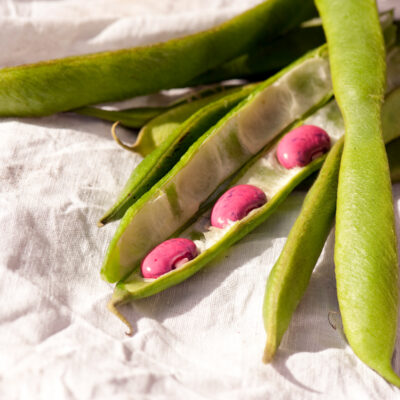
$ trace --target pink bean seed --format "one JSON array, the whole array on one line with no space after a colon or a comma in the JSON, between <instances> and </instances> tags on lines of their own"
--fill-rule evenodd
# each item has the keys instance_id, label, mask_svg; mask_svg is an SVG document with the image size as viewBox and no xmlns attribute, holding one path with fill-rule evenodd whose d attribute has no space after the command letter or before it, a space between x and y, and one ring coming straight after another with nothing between
<instances>
[{"instance_id":1,"label":"pink bean seed","mask_svg":"<svg viewBox=\"0 0 400 400\"><path fill-rule=\"evenodd\" d=\"M284 136L277 146L277 157L280 164L287 169L290 169L296 167L303 167L309 164L313 160L319 157L330 150L330 139L327 133L323 129L313 125L304 125L294 129Z\"/></svg>"},{"instance_id":2,"label":"pink bean seed","mask_svg":"<svg viewBox=\"0 0 400 400\"><path fill-rule=\"evenodd\" d=\"M196 246L193 241L183 238L173 238L163 242L150 251L141 263L141 270L143 278L156 278L172 270L180 267L187 262L195 258L198 254Z\"/></svg>"},{"instance_id":3,"label":"pink bean seed","mask_svg":"<svg viewBox=\"0 0 400 400\"><path fill-rule=\"evenodd\" d=\"M229 223L229 221L237 221L242 219L251 211L256 208L260 207L267 202L266 194L260 189L252 185L248 185L244 184L233 187L227 191L218 199L213 208L211 214L211 225L215 227L222 228L226 227Z\"/></svg>"}]
</instances>

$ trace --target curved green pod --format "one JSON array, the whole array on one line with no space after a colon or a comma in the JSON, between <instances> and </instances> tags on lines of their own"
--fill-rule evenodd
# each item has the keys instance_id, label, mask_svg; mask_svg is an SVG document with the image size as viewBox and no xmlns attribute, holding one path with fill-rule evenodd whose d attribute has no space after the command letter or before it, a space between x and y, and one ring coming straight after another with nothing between
<instances>
[{"instance_id":1,"label":"curved green pod","mask_svg":"<svg viewBox=\"0 0 400 400\"><path fill-rule=\"evenodd\" d=\"M312 0L267 0L242 14L218 26L199 33L153 45L66 58L0 70L0 117L19 116L41 116L73 109L92 104L121 100L170 88L181 87L196 76L227 61L244 53L257 44L269 41L315 15L315 9Z\"/></svg>"},{"instance_id":2,"label":"curved green pod","mask_svg":"<svg viewBox=\"0 0 400 400\"><path fill-rule=\"evenodd\" d=\"M220 184L231 176L242 166L291 123L331 96L331 85L329 77L329 65L326 48L322 47L310 53L278 74L263 83L243 101L195 142L170 172L166 175L133 205L125 214L110 244L101 273L106 280L115 282L127 276L149 250L181 228L198 211L202 204L217 188Z\"/></svg>"},{"instance_id":3,"label":"curved green pod","mask_svg":"<svg viewBox=\"0 0 400 400\"><path fill-rule=\"evenodd\" d=\"M139 133L135 142L131 147L132 151L137 152L145 157L149 155L161 145L192 115L202 108L209 104L225 97L231 94L241 91L241 87L237 86L229 88L225 88L220 85L218 92L205 96L200 94L190 101L178 105L170 109L156 117L143 126Z\"/></svg>"},{"instance_id":4,"label":"curved green pod","mask_svg":"<svg viewBox=\"0 0 400 400\"><path fill-rule=\"evenodd\" d=\"M278 348L282 338L289 325L291 318L307 287L313 271L333 224L336 208L337 189L340 164L344 140L340 139L329 153L316 180L305 198L301 211L290 232L284 247L268 278L266 288L263 307L263 314L264 324L267 335L267 340L263 358L264 362L270 362ZM385 142L391 142L387 147L388 154L392 154L391 172L393 181L395 181L400 163L400 140L392 141L400 136L400 88L389 94L382 108L383 131ZM337 107L336 109L337 125L344 133L343 120Z\"/></svg>"},{"instance_id":5,"label":"curved green pod","mask_svg":"<svg viewBox=\"0 0 400 400\"><path fill-rule=\"evenodd\" d=\"M400 379L392 369L391 362L396 336L398 308L398 262L390 177L387 158L382 138L381 111L385 81L385 51L375 1L371 0L316 0L316 4L321 15L329 49L334 92L345 122L346 134L339 176L336 221L335 265L339 306L346 336L351 347L359 358L391 383L400 386Z\"/></svg>"},{"instance_id":6,"label":"curved green pod","mask_svg":"<svg viewBox=\"0 0 400 400\"><path fill-rule=\"evenodd\" d=\"M175 129L172 133L135 168L116 202L103 216L99 221L98 225L102 226L110 222L120 219L131 205L136 201L169 171L176 163L192 143L195 141L228 112L254 90L257 85L249 85L234 91L226 91L226 95L211 103L201 108L179 127Z\"/></svg>"}]
</instances>

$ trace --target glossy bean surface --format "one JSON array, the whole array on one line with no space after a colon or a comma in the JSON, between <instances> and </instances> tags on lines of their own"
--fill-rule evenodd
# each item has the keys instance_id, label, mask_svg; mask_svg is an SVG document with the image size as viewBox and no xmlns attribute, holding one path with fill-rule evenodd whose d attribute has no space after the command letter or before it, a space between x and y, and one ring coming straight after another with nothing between
<instances>
[{"instance_id":1,"label":"glossy bean surface","mask_svg":"<svg viewBox=\"0 0 400 400\"><path fill-rule=\"evenodd\" d=\"M265 193L260 189L252 185L237 185L227 191L218 199L213 208L211 214L211 225L218 228L224 228L231 222L237 221L243 219L251 211L264 205L267 201Z\"/></svg>"},{"instance_id":2,"label":"glossy bean surface","mask_svg":"<svg viewBox=\"0 0 400 400\"><path fill-rule=\"evenodd\" d=\"M289 132L280 142L277 149L277 157L281 165L288 169L296 167L302 167L306 165L316 158L329 151L330 147L330 139L328 134L322 129L313 125L303 125Z\"/></svg>"},{"instance_id":3,"label":"glossy bean surface","mask_svg":"<svg viewBox=\"0 0 400 400\"><path fill-rule=\"evenodd\" d=\"M141 264L141 273L144 278L156 278L177 268L196 257L197 253L196 245L191 240L183 238L174 238L163 242L150 251L143 260Z\"/></svg>"}]
</instances>

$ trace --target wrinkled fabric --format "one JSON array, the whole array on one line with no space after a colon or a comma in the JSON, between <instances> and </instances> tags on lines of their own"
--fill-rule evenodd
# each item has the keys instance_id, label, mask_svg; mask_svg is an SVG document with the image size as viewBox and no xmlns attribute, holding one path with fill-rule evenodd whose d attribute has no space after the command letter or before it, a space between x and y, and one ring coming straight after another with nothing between
<instances>
[{"instance_id":1,"label":"wrinkled fabric","mask_svg":"<svg viewBox=\"0 0 400 400\"><path fill-rule=\"evenodd\" d=\"M124 306L122 310L134 325L135 336L124 336L126 328L105 307L114 287L100 279L99 271L104 255L117 223L98 229L95 223L111 204L141 157L118 147L110 136L110 124L70 113L42 118L0 119L0 294L0 399L87 399L184 400L339 399L400 399L400 390L389 385L355 356L347 344L340 326L333 263L334 233L330 235L304 298L296 312L273 363L265 366L261 361L265 340L262 316L262 305L266 279L277 258L304 199L304 192L295 191L269 220L200 272L185 282L162 293ZM205 29L229 18L260 2L247 0L221 0L210 2L196 0L106 1L51 0L33 1L4 0L0 4L0 67L72 55L150 43ZM175 91L128 101L122 105L149 105L167 101ZM400 184L395 184L393 192L398 233L400 229ZM400 373L400 359L394 355L394 369ZM397 2L386 0L379 4L386 9ZM126 130L125 137L134 139Z\"/></svg>"}]
</instances>

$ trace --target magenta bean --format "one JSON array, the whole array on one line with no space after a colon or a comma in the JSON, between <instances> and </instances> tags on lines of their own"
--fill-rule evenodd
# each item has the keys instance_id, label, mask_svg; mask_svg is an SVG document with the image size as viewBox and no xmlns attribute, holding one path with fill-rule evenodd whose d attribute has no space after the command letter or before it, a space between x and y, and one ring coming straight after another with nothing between
<instances>
[{"instance_id":1,"label":"magenta bean","mask_svg":"<svg viewBox=\"0 0 400 400\"><path fill-rule=\"evenodd\" d=\"M229 221L237 221L242 219L251 211L256 208L260 207L267 202L266 194L260 189L252 185L238 185L233 187L227 191L218 199L213 208L211 214L211 225L215 227L222 228L226 227L229 223Z\"/></svg>"},{"instance_id":2,"label":"magenta bean","mask_svg":"<svg viewBox=\"0 0 400 400\"><path fill-rule=\"evenodd\" d=\"M181 266L196 257L198 253L196 246L193 241L183 238L173 238L163 242L150 251L141 263L141 270L143 278L156 278Z\"/></svg>"},{"instance_id":3,"label":"magenta bean","mask_svg":"<svg viewBox=\"0 0 400 400\"><path fill-rule=\"evenodd\" d=\"M314 159L329 151L330 147L330 139L327 133L322 129L313 125L304 125L294 129L284 136L277 146L277 156L279 163L287 169L290 169L296 167L303 167L309 164Z\"/></svg>"}]
</instances>

